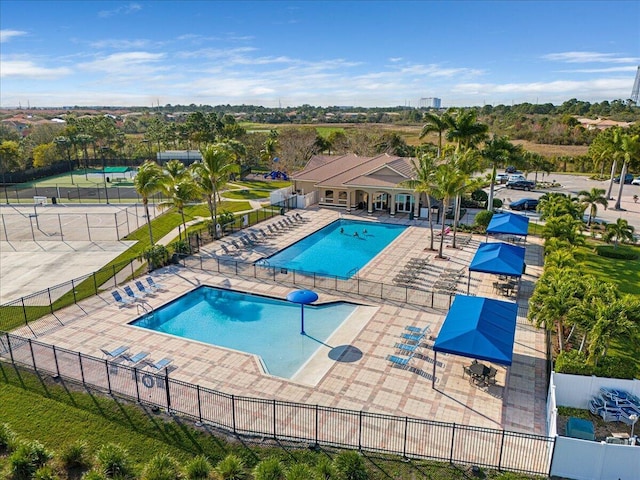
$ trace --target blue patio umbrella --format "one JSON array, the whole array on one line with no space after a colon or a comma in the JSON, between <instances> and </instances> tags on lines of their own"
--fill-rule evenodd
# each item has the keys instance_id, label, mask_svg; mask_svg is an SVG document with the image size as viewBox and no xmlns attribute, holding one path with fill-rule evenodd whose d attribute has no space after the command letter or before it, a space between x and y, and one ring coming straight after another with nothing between
<instances>
[{"instance_id":1,"label":"blue patio umbrella","mask_svg":"<svg viewBox=\"0 0 640 480\"><path fill-rule=\"evenodd\" d=\"M301 334L305 335L304 326L304 305L312 303L318 299L318 294L310 290L297 290L292 292L287 295L287 300L293 303L297 303L301 304Z\"/></svg>"}]
</instances>

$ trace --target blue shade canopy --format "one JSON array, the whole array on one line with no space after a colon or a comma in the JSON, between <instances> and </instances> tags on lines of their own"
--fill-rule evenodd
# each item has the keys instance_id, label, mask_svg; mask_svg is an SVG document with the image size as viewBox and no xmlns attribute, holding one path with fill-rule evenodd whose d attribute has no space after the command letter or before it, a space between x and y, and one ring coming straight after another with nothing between
<instances>
[{"instance_id":1,"label":"blue shade canopy","mask_svg":"<svg viewBox=\"0 0 640 480\"><path fill-rule=\"evenodd\" d=\"M309 304L315 301L319 298L317 293L310 290L297 290L292 292L287 295L287 300L294 303L303 304Z\"/></svg>"},{"instance_id":2,"label":"blue shade canopy","mask_svg":"<svg viewBox=\"0 0 640 480\"><path fill-rule=\"evenodd\" d=\"M469 267L469 272L474 271L502 275L514 276L519 277L523 274L525 266L524 260L525 254L525 248L501 242L495 242L491 243L481 243Z\"/></svg>"},{"instance_id":3,"label":"blue shade canopy","mask_svg":"<svg viewBox=\"0 0 640 480\"><path fill-rule=\"evenodd\" d=\"M504 365L511 365L516 325L517 307L515 303L480 297L456 295L453 303L441 328L433 347L433 351L448 353L487 361Z\"/></svg>"},{"instance_id":4,"label":"blue shade canopy","mask_svg":"<svg viewBox=\"0 0 640 480\"><path fill-rule=\"evenodd\" d=\"M493 216L487 228L487 234L502 234L526 236L528 233L529 218L525 216L509 213L501 213L493 215Z\"/></svg>"}]
</instances>

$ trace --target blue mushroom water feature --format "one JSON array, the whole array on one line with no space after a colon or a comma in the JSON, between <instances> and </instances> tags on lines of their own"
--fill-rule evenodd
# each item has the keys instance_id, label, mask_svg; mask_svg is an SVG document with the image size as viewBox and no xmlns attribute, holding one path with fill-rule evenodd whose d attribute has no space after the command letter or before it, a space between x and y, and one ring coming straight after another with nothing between
<instances>
[{"instance_id":1,"label":"blue mushroom water feature","mask_svg":"<svg viewBox=\"0 0 640 480\"><path fill-rule=\"evenodd\" d=\"M287 295L287 300L293 303L297 303L301 305L301 334L304 335L305 334L304 327L304 305L312 303L318 299L318 294L310 290L297 290L292 292Z\"/></svg>"}]
</instances>

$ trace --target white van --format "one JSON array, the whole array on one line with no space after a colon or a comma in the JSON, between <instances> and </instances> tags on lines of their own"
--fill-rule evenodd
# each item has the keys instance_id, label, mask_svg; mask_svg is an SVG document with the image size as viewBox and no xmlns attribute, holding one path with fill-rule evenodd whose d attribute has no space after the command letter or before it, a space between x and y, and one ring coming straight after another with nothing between
<instances>
[{"instance_id":1,"label":"white van","mask_svg":"<svg viewBox=\"0 0 640 480\"><path fill-rule=\"evenodd\" d=\"M509 175L509 179L508 180L509 182L520 181L525 181L527 180L525 176L521 174L517 174L513 175Z\"/></svg>"}]
</instances>

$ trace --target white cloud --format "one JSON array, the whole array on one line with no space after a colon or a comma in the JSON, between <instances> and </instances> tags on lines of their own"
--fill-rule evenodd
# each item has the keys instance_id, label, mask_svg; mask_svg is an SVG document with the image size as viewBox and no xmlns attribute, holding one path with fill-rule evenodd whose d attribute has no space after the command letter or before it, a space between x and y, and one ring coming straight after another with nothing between
<instances>
[{"instance_id":1,"label":"white cloud","mask_svg":"<svg viewBox=\"0 0 640 480\"><path fill-rule=\"evenodd\" d=\"M640 57L622 57L616 53L583 52L575 51L569 52L553 53L542 56L547 60L564 62L569 63L636 63L640 61Z\"/></svg>"},{"instance_id":2,"label":"white cloud","mask_svg":"<svg viewBox=\"0 0 640 480\"><path fill-rule=\"evenodd\" d=\"M0 77L4 78L8 78L12 77L17 78L28 78L42 80L51 80L66 76L72 73L70 69L65 67L49 68L37 65L33 62L29 60L10 60L0 59Z\"/></svg>"},{"instance_id":3,"label":"white cloud","mask_svg":"<svg viewBox=\"0 0 640 480\"><path fill-rule=\"evenodd\" d=\"M27 35L27 32L23 31L15 30L8 30L4 29L6 30L0 30L0 43L9 42L12 38Z\"/></svg>"},{"instance_id":4,"label":"white cloud","mask_svg":"<svg viewBox=\"0 0 640 480\"><path fill-rule=\"evenodd\" d=\"M165 65L158 67L151 66L163 60L166 54L161 53L136 52L127 52L123 53L117 53L99 58L93 61L79 64L78 67L86 71L99 72L103 72L111 75L118 74L140 75L141 77L145 74L163 67L165 69L169 67Z\"/></svg>"},{"instance_id":5,"label":"white cloud","mask_svg":"<svg viewBox=\"0 0 640 480\"><path fill-rule=\"evenodd\" d=\"M137 3L130 3L130 4L119 7L112 10L103 10L97 13L99 17L106 18L118 15L126 15L140 11L143 7Z\"/></svg>"},{"instance_id":6,"label":"white cloud","mask_svg":"<svg viewBox=\"0 0 640 480\"><path fill-rule=\"evenodd\" d=\"M562 95L566 99L568 95L573 97L604 98L625 98L631 90L629 79L621 78L604 78L584 81L574 81L560 80L549 82L512 83L502 84L480 83L461 83L452 87L451 92L456 94L489 96L502 94L515 95Z\"/></svg>"},{"instance_id":7,"label":"white cloud","mask_svg":"<svg viewBox=\"0 0 640 480\"><path fill-rule=\"evenodd\" d=\"M137 49L144 48L150 45L150 41L146 39L127 40L123 39L105 39L88 44L92 47L98 49L104 49L108 48L120 50Z\"/></svg>"},{"instance_id":8,"label":"white cloud","mask_svg":"<svg viewBox=\"0 0 640 480\"><path fill-rule=\"evenodd\" d=\"M602 73L625 72L635 72L637 68L634 64L629 66L614 67L595 69L597 68L591 69L583 69L563 70L558 71L564 73Z\"/></svg>"}]
</instances>

